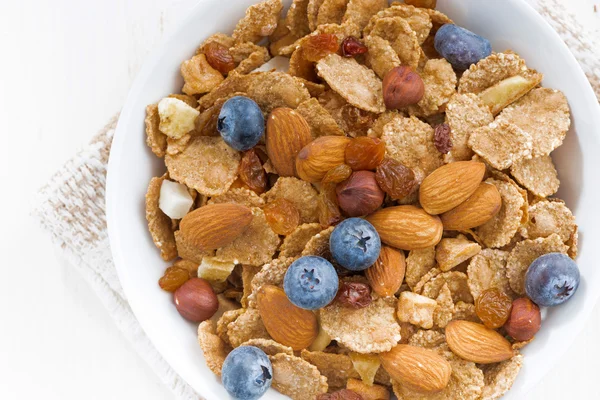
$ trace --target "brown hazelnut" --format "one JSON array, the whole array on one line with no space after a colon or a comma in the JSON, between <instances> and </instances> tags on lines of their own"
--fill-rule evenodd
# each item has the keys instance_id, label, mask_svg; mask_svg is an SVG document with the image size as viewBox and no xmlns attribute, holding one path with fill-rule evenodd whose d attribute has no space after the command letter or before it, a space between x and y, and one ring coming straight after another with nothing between
<instances>
[{"instance_id":1,"label":"brown hazelnut","mask_svg":"<svg viewBox=\"0 0 600 400\"><path fill-rule=\"evenodd\" d=\"M532 339L539 330L541 326L541 315L539 307L529 299L525 297L513 300L512 311L504 327L507 333L513 338L518 341L526 341Z\"/></svg>"},{"instance_id":2,"label":"brown hazelnut","mask_svg":"<svg viewBox=\"0 0 600 400\"><path fill-rule=\"evenodd\" d=\"M418 103L422 98L424 94L424 84L420 76L410 68L405 66L398 66L389 71L384 78L383 83L383 98L387 109L400 109Z\"/></svg>"},{"instance_id":3,"label":"brown hazelnut","mask_svg":"<svg viewBox=\"0 0 600 400\"><path fill-rule=\"evenodd\" d=\"M218 301L217 297L209 283L205 280L200 278L192 278L185 283L174 292L174 302L179 313L186 319L193 322L202 322L212 317L216 312L218 308Z\"/></svg>"},{"instance_id":4,"label":"brown hazelnut","mask_svg":"<svg viewBox=\"0 0 600 400\"><path fill-rule=\"evenodd\" d=\"M368 171L356 171L347 179L338 184L336 188L337 197L339 206L348 216L353 217L367 215L375 211L382 205L384 198L384 193L378 185L375 178L375 173Z\"/></svg>"}]
</instances>

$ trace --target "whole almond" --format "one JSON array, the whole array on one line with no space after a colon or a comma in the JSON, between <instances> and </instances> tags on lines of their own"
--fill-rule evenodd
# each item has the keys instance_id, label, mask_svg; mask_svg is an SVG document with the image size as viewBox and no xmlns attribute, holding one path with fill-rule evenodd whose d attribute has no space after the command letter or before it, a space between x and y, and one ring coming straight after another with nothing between
<instances>
[{"instance_id":1,"label":"whole almond","mask_svg":"<svg viewBox=\"0 0 600 400\"><path fill-rule=\"evenodd\" d=\"M420 203L424 210L433 215L440 214L455 208L470 197L478 187L484 176L486 168L484 163L472 161L460 161L447 164L437 169L424 179L421 185L419 195Z\"/></svg>"},{"instance_id":2,"label":"whole almond","mask_svg":"<svg viewBox=\"0 0 600 400\"><path fill-rule=\"evenodd\" d=\"M290 302L283 289L272 285L264 285L259 291L257 297L257 303L259 312L266 329L269 334L274 340L295 350L301 350L306 348L311 345L318 335L318 324L316 315L310 310L301 309Z\"/></svg>"},{"instance_id":3,"label":"whole almond","mask_svg":"<svg viewBox=\"0 0 600 400\"><path fill-rule=\"evenodd\" d=\"M380 358L384 368L392 378L408 388L421 393L434 393L442 390L448 385L452 371L452 368L448 361L433 351L428 349L404 344L399 344L386 353L381 353Z\"/></svg>"},{"instance_id":4,"label":"whole almond","mask_svg":"<svg viewBox=\"0 0 600 400\"><path fill-rule=\"evenodd\" d=\"M415 250L435 246L441 239L443 231L443 226L439 217L430 215L423 210L417 207L409 205L401 205L403 206L388 207L377 211L366 218L376 229L380 236L382 242L393 247L405 250Z\"/></svg>"},{"instance_id":5,"label":"whole almond","mask_svg":"<svg viewBox=\"0 0 600 400\"><path fill-rule=\"evenodd\" d=\"M454 320L447 325L445 331L447 343L453 353L466 360L482 364L489 364L504 361L512 357L514 353L510 343L500 334L494 330L488 328L481 324L462 320Z\"/></svg>"},{"instance_id":6,"label":"whole almond","mask_svg":"<svg viewBox=\"0 0 600 400\"><path fill-rule=\"evenodd\" d=\"M250 224L253 217L252 211L244 205L223 203L224 204L212 204L201 207L187 214L180 222L180 230L184 239L192 245L203 251L216 249L227 245L243 234Z\"/></svg>"},{"instance_id":7,"label":"whole almond","mask_svg":"<svg viewBox=\"0 0 600 400\"><path fill-rule=\"evenodd\" d=\"M379 295L383 297L393 296L399 289L404 279L406 265L404 253L401 251L385 245L383 245L378 258L374 264L364 272L373 290Z\"/></svg>"},{"instance_id":8,"label":"whole almond","mask_svg":"<svg viewBox=\"0 0 600 400\"><path fill-rule=\"evenodd\" d=\"M496 186L486 182L482 182L471 196L466 200L455 208L440 215L441 220L446 230L464 230L480 226L492 218L500 209L502 204L502 200Z\"/></svg>"},{"instance_id":9,"label":"whole almond","mask_svg":"<svg viewBox=\"0 0 600 400\"><path fill-rule=\"evenodd\" d=\"M296 171L298 176L302 179L308 182L315 183L320 182L328 171L337 166L345 163L345 150L351 139L343 136L323 136L316 139L301 149L296 158Z\"/></svg>"},{"instance_id":10,"label":"whole almond","mask_svg":"<svg viewBox=\"0 0 600 400\"><path fill-rule=\"evenodd\" d=\"M265 141L267 154L274 168L280 176L296 176L295 169L295 162L298 152L312 140L309 126L305 119L297 112L289 108L276 108L270 114L267 120Z\"/></svg>"}]
</instances>

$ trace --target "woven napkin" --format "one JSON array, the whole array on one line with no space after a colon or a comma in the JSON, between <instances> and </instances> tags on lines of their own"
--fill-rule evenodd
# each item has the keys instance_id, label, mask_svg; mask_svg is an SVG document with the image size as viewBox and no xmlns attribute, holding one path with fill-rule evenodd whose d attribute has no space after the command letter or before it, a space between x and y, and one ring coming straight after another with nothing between
<instances>
[{"instance_id":1,"label":"woven napkin","mask_svg":"<svg viewBox=\"0 0 600 400\"><path fill-rule=\"evenodd\" d=\"M119 281L112 259L106 227L105 206L105 179L110 148L118 116L115 116L91 141L88 145L64 165L39 192L33 214L51 237L56 246L73 269L81 273L101 300L119 328L142 357L178 399L185 400L202 399L163 359L141 328L132 311ZM600 98L600 43L599 33L585 29L559 0L528 0L561 36L580 63L596 94Z\"/></svg>"}]
</instances>

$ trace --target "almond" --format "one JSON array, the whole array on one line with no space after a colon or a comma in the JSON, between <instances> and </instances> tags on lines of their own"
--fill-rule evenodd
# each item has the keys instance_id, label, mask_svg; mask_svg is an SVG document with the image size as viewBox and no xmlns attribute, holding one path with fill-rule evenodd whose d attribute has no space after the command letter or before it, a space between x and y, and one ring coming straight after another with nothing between
<instances>
[{"instance_id":1,"label":"almond","mask_svg":"<svg viewBox=\"0 0 600 400\"><path fill-rule=\"evenodd\" d=\"M304 147L298 154L296 158L296 171L299 177L308 182L315 183L320 182L327 172L331 169L345 162L345 150L351 139L343 136L321 136Z\"/></svg>"},{"instance_id":2,"label":"almond","mask_svg":"<svg viewBox=\"0 0 600 400\"><path fill-rule=\"evenodd\" d=\"M466 360L482 364L486 364L495 363L507 360L513 356L513 350L510 343L500 334L494 330L488 328L481 324L462 320L454 320L447 325L445 330L447 343L453 353Z\"/></svg>"},{"instance_id":3,"label":"almond","mask_svg":"<svg viewBox=\"0 0 600 400\"><path fill-rule=\"evenodd\" d=\"M420 203L424 210L433 215L440 214L450 210L456 207L472 195L482 181L486 169L484 164L480 162L468 161L460 161L447 164L437 169L424 179L421 185L419 196Z\"/></svg>"},{"instance_id":4,"label":"almond","mask_svg":"<svg viewBox=\"0 0 600 400\"><path fill-rule=\"evenodd\" d=\"M404 253L391 247L384 245L381 249L379 256L375 263L364 272L373 290L379 295L383 297L393 296L399 289L404 279L406 263Z\"/></svg>"},{"instance_id":5,"label":"almond","mask_svg":"<svg viewBox=\"0 0 600 400\"><path fill-rule=\"evenodd\" d=\"M443 231L443 226L439 218L428 214L424 210L414 206L408 205L399 206L384 208L370 215L366 218L376 229L380 236L382 242L390 246L405 250L415 250L435 246L441 239Z\"/></svg>"},{"instance_id":6,"label":"almond","mask_svg":"<svg viewBox=\"0 0 600 400\"><path fill-rule=\"evenodd\" d=\"M389 352L380 354L380 358L384 369L388 372L392 379L397 381L408 388L423 393L433 393L443 390L448 384L451 376L452 368L448 361L433 351L428 349L404 344L399 344Z\"/></svg>"},{"instance_id":7,"label":"almond","mask_svg":"<svg viewBox=\"0 0 600 400\"><path fill-rule=\"evenodd\" d=\"M210 204L199 208L187 214L180 222L180 230L182 235L185 240L194 246L203 251L216 249L227 245L243 234L250 224L253 217L252 211L248 207L237 204Z\"/></svg>"},{"instance_id":8,"label":"almond","mask_svg":"<svg viewBox=\"0 0 600 400\"><path fill-rule=\"evenodd\" d=\"M264 285L259 291L257 297L257 303L259 312L266 329L269 334L274 340L295 350L301 350L306 348L311 345L318 335L318 324L316 315L312 311L299 308L290 302L283 289L272 285Z\"/></svg>"},{"instance_id":9,"label":"almond","mask_svg":"<svg viewBox=\"0 0 600 400\"><path fill-rule=\"evenodd\" d=\"M296 156L304 146L311 142L312 138L309 125L303 117L295 111L289 108L276 108L270 114L267 120L266 127L266 138L265 136L267 154L274 168L280 176L296 176L295 169L295 164Z\"/></svg>"},{"instance_id":10,"label":"almond","mask_svg":"<svg viewBox=\"0 0 600 400\"><path fill-rule=\"evenodd\" d=\"M482 182L471 196L466 200L455 208L440 215L441 220L446 230L464 230L480 226L492 218L500 209L502 204L502 200L499 192L495 186L486 182Z\"/></svg>"}]
</instances>

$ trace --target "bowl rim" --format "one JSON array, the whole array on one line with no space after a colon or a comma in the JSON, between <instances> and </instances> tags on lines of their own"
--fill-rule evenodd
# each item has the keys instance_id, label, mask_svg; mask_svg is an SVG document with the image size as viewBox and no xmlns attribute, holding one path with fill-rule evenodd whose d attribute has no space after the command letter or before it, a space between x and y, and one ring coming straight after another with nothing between
<instances>
[{"instance_id":1,"label":"bowl rim","mask_svg":"<svg viewBox=\"0 0 600 400\"><path fill-rule=\"evenodd\" d=\"M121 244L121 235L116 227L115 218L119 204L118 197L118 174L115 168L117 161L126 155L123 143L127 128L131 123L135 100L159 63L166 48L184 29L192 20L196 19L199 12L209 0L200 0L189 11L189 15L181 20L173 31L162 39L160 43L145 60L128 93L115 130L108 162L106 182L106 212L107 228L112 255L119 279L125 294L131 293L135 281L128 275L125 259L125 250ZM529 4L524 0L505 0L507 7L514 7L537 25L536 29L543 29L547 35L551 36L557 47L561 49L560 57L564 57L578 80L583 80L581 96L596 112L590 117L595 120L596 125L600 127L600 106L591 86L581 66L560 36L542 16ZM178 362L170 356L169 352L163 350L164 344L154 339L152 324L145 317L145 313L141 311L141 299L134 297L127 297L130 307L144 332L161 355L173 370L188 383L188 372L177 369ZM567 341L560 343L559 348L553 350L555 360L563 356L582 330L600 296L600 291L590 291L585 307L577 312L583 313L576 321L576 325L570 327L574 332ZM519 394L524 395L531 390L555 363L546 363L536 372L535 376L522 390ZM206 386L200 394L214 398L220 397ZM596 136L600 137L600 133L596 132ZM193 390L200 390L194 386ZM255 4L261 0L255 0Z\"/></svg>"}]
</instances>

